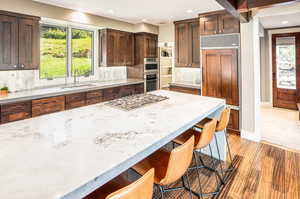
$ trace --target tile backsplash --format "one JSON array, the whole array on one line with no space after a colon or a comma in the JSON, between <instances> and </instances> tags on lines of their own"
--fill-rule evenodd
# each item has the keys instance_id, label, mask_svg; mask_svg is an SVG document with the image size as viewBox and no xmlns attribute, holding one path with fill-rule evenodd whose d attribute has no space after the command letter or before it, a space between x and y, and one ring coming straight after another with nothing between
<instances>
[{"instance_id":1,"label":"tile backsplash","mask_svg":"<svg viewBox=\"0 0 300 199\"><path fill-rule=\"evenodd\" d=\"M184 83L195 84L200 85L202 80L202 72L201 68L187 68L175 67L174 71L175 73L175 83Z\"/></svg>"},{"instance_id":2,"label":"tile backsplash","mask_svg":"<svg viewBox=\"0 0 300 199\"><path fill-rule=\"evenodd\" d=\"M39 78L39 70L21 70L19 71L0 71L0 87L8 86L10 91L13 92L24 90L34 89L34 88L51 86L60 85L66 83L73 83L73 78L62 78L51 80L43 80ZM79 80L80 82L91 81L111 81L118 80L127 79L127 67L123 66L118 67L105 67L95 68L95 75L88 77L80 77Z\"/></svg>"}]
</instances>

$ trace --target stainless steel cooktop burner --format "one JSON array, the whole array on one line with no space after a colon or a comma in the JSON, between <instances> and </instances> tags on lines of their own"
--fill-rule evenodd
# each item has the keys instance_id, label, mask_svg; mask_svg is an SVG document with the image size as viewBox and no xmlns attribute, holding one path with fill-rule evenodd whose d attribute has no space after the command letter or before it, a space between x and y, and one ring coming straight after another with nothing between
<instances>
[{"instance_id":1,"label":"stainless steel cooktop burner","mask_svg":"<svg viewBox=\"0 0 300 199\"><path fill-rule=\"evenodd\" d=\"M152 94L140 94L138 95L134 95L125 97L108 102L106 105L123 110L128 111L136 109L144 106L150 104L162 101L168 99L168 97L161 96Z\"/></svg>"}]
</instances>

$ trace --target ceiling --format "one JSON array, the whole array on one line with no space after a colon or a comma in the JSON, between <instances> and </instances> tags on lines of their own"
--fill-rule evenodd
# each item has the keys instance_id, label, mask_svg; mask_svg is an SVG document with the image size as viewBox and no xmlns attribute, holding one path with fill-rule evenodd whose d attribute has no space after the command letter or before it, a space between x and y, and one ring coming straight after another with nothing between
<instances>
[{"instance_id":1,"label":"ceiling","mask_svg":"<svg viewBox=\"0 0 300 199\"><path fill-rule=\"evenodd\" d=\"M35 1L58 6L84 12L107 17L132 23L139 23L144 22L148 23L155 24L169 23L173 21L186 19L196 17L200 13L224 9L214 0L144 0L33 0Z\"/></svg>"},{"instance_id":2,"label":"ceiling","mask_svg":"<svg viewBox=\"0 0 300 199\"><path fill-rule=\"evenodd\" d=\"M268 16L260 18L261 24L267 29L279 28L288 27L300 26L300 11L297 13L289 14L273 16Z\"/></svg>"}]
</instances>

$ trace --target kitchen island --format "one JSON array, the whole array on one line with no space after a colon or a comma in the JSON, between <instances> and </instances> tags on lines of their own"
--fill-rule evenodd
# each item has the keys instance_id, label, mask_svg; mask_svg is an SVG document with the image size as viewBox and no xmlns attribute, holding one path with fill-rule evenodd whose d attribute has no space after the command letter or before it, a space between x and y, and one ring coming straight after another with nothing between
<instances>
[{"instance_id":1,"label":"kitchen island","mask_svg":"<svg viewBox=\"0 0 300 199\"><path fill-rule=\"evenodd\" d=\"M101 103L80 108L51 114L12 123L5 124L0 127L0 185L1 198L10 199L38 198L49 199L78 199L84 197L168 143L206 117L217 117L224 108L225 100L160 90L151 94L167 97L168 99L129 111L124 111ZM221 152L225 153L224 133L220 134Z\"/></svg>"}]
</instances>

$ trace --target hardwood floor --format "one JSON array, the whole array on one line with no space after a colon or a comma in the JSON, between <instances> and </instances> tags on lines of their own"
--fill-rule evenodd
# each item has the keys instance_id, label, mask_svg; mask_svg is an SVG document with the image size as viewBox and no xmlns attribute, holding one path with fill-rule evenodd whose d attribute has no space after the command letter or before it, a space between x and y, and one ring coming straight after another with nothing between
<instances>
[{"instance_id":1,"label":"hardwood floor","mask_svg":"<svg viewBox=\"0 0 300 199\"><path fill-rule=\"evenodd\" d=\"M300 199L300 154L265 144L252 142L242 139L235 135L230 135L230 141L234 157L234 163L237 168L229 177L226 185L222 189L221 193L215 198L220 199ZM212 190L216 184L215 176L210 172L203 169L201 172L201 179L202 187L207 191L212 191ZM164 198L181 199L189 199L189 193L183 190L181 191L174 191L166 194ZM192 182L192 186L194 190L199 190L198 183L195 171L190 171L190 178ZM156 199L160 198L157 192L154 197ZM176 185L181 185L181 182ZM197 198L194 195L193 198Z\"/></svg>"}]
</instances>

